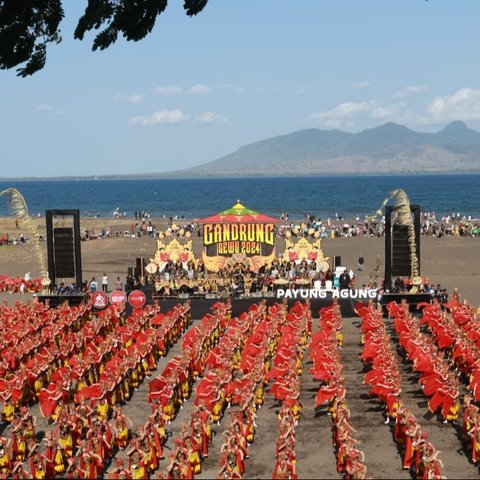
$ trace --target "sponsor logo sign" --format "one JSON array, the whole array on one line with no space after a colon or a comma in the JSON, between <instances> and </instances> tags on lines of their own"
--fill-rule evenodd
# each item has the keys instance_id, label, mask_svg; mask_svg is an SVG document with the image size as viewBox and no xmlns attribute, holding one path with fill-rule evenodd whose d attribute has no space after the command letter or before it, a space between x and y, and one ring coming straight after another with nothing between
<instances>
[{"instance_id":1,"label":"sponsor logo sign","mask_svg":"<svg viewBox=\"0 0 480 480\"><path fill-rule=\"evenodd\" d=\"M146 301L146 297L143 291L139 290L134 290L132 291L131 291L128 297L128 301L131 306L136 309L140 309L141 308L145 305Z\"/></svg>"},{"instance_id":2,"label":"sponsor logo sign","mask_svg":"<svg viewBox=\"0 0 480 480\"><path fill-rule=\"evenodd\" d=\"M107 294L104 292L99 291L92 294L92 303L95 308L100 309L107 307L109 299L108 298Z\"/></svg>"},{"instance_id":3,"label":"sponsor logo sign","mask_svg":"<svg viewBox=\"0 0 480 480\"><path fill-rule=\"evenodd\" d=\"M115 290L110 293L110 303L113 305L121 304L126 302L126 294L121 290Z\"/></svg>"}]
</instances>

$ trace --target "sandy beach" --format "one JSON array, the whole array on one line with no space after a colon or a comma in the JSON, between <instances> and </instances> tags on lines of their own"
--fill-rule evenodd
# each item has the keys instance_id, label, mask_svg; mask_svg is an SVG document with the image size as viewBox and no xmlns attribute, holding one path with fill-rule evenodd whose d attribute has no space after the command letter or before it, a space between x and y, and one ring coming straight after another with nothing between
<instances>
[{"instance_id":1,"label":"sandy beach","mask_svg":"<svg viewBox=\"0 0 480 480\"><path fill-rule=\"evenodd\" d=\"M457 287L461 295L474 305L480 305L480 273L479 238L445 236L441 238L421 236L421 275L426 276L435 284L440 284L450 292ZM110 227L115 235L118 231L119 237L92 240L81 242L82 253L83 279L90 280L94 275L98 280L105 271L112 285L117 276L125 279L128 267L134 266L136 257L144 257L147 263L154 256L156 249L156 240L148 236L137 238L124 238L122 232L129 231L134 219L93 218L81 218L81 228L99 233L103 228ZM378 255L382 262L381 272L383 272L384 252L384 238L353 237L349 238L323 239L322 244L325 257L341 256L343 266L355 271L358 276L356 284L360 286L368 281L376 265ZM23 277L28 270L34 278L39 276L38 264L33 260L33 248L31 244L0 246L0 274ZM21 233L21 229L16 229L14 219L10 217L0 218L0 235L7 233L16 237ZM194 234L194 251L197 258L201 257L202 239ZM168 220L152 218L152 222L160 232L168 226ZM356 272L357 260L361 254L365 259L365 267L363 272ZM41 218L36 220L39 235L45 235L45 221ZM277 239L277 252L283 251L284 245L282 239ZM1 294L7 299L12 296ZM42 245L46 251L46 241Z\"/></svg>"}]
</instances>

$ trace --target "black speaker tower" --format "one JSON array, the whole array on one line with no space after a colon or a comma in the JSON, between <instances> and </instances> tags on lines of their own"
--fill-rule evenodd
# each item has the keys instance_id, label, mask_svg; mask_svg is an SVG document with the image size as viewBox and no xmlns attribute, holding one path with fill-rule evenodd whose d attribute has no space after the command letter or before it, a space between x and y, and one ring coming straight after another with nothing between
<instances>
[{"instance_id":1,"label":"black speaker tower","mask_svg":"<svg viewBox=\"0 0 480 480\"><path fill-rule=\"evenodd\" d=\"M57 278L74 278L76 287L81 289L82 285L81 251L80 244L80 217L79 210L67 210L46 210L46 217L47 248L49 277L53 285L57 285ZM73 217L73 227L57 227L53 225L53 218L58 217L69 217Z\"/></svg>"},{"instance_id":2,"label":"black speaker tower","mask_svg":"<svg viewBox=\"0 0 480 480\"><path fill-rule=\"evenodd\" d=\"M384 288L390 291L392 284L392 276L401 277L411 277L410 248L408 237L408 227L401 225L392 225L392 217L395 212L395 207L387 206L385 209L385 269ZM413 222L415 234L416 255L417 255L419 270L420 272L420 209L419 205L411 205L410 209L413 217Z\"/></svg>"}]
</instances>

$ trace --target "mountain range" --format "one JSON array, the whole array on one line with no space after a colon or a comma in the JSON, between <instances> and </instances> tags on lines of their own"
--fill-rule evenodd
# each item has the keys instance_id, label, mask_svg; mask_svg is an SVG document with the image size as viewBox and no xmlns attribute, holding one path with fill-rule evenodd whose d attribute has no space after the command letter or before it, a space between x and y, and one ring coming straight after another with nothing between
<instances>
[{"instance_id":1,"label":"mountain range","mask_svg":"<svg viewBox=\"0 0 480 480\"><path fill-rule=\"evenodd\" d=\"M404 126L390 122L355 134L339 130L305 129L259 141L240 147L237 151L213 161L182 170L128 174L124 175L73 176L55 177L57 179L114 179L137 178L195 178L273 176L346 175L389 174L480 173L480 133L470 128L463 121L454 121L436 133L416 132ZM28 180L42 180L47 177L29 177ZM12 180L1 177L0 180Z\"/></svg>"},{"instance_id":2,"label":"mountain range","mask_svg":"<svg viewBox=\"0 0 480 480\"><path fill-rule=\"evenodd\" d=\"M260 141L240 147L237 151L216 160L183 170L158 174L162 177L206 177L273 176L338 174L383 174L480 172L480 133L467 127L464 122L454 121L437 133L417 132L396 123L388 123L356 133L350 133L339 130L306 129Z\"/></svg>"}]
</instances>

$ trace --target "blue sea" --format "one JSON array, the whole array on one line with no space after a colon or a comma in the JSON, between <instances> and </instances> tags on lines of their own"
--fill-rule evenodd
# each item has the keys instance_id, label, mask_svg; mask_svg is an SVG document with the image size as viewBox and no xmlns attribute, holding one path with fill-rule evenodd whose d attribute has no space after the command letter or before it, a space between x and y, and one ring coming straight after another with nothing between
<instances>
[{"instance_id":1,"label":"blue sea","mask_svg":"<svg viewBox=\"0 0 480 480\"><path fill-rule=\"evenodd\" d=\"M480 174L466 175L345 176L298 177L290 178L185 179L74 180L0 181L0 190L11 187L16 188L25 196L31 215L44 214L46 209L79 209L82 216L93 216L110 217L116 209L130 217L137 211L148 211L155 217L164 215L191 218L199 218L217 213L231 207L239 200L247 207L269 215L278 216L283 212L289 213L290 218L302 218L307 213L324 218L337 214L346 217L373 215L391 191L397 188L405 190L412 204L419 204L423 211L433 211L438 215L455 213L480 218ZM0 216L9 215L7 203L4 197L0 197Z\"/></svg>"}]
</instances>

